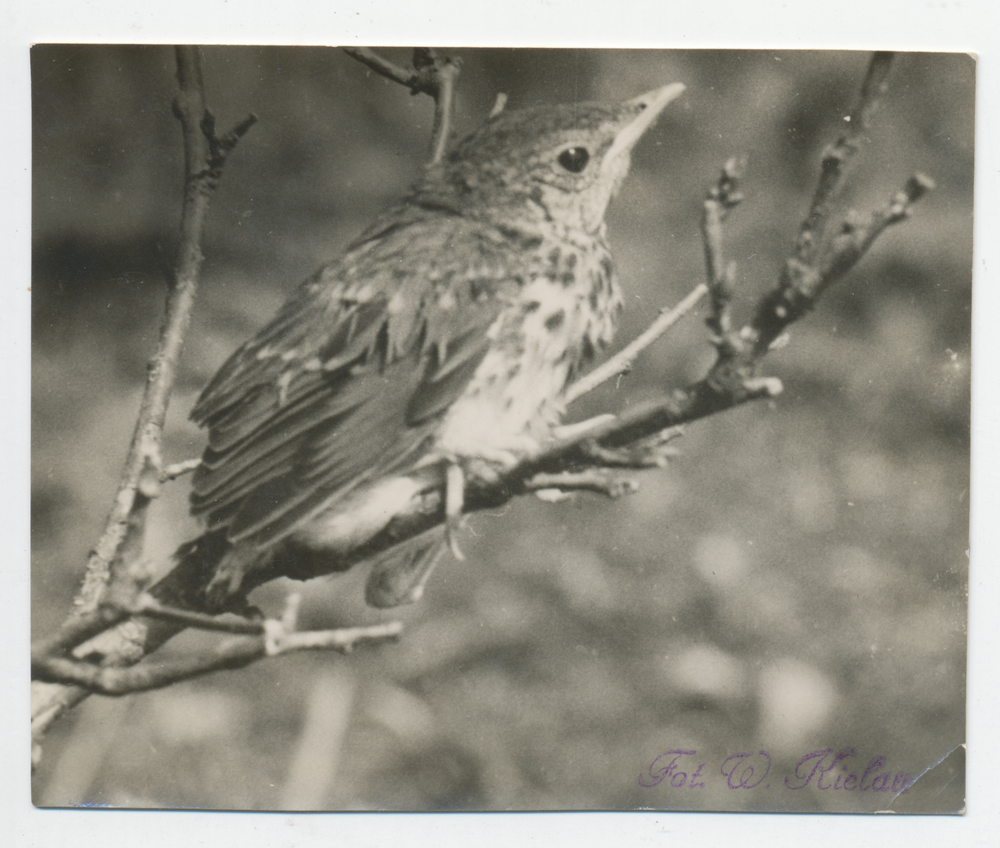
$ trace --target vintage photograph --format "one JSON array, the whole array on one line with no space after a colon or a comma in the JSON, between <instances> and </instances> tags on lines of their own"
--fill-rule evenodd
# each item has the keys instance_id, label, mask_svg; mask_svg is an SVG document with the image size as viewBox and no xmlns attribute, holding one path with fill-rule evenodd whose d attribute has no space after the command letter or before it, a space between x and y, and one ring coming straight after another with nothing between
<instances>
[{"instance_id":1,"label":"vintage photograph","mask_svg":"<svg viewBox=\"0 0 1000 848\"><path fill-rule=\"evenodd\" d=\"M31 538L32 800L37 807L265 811L694 811L963 814L965 785L973 195L976 61L970 54L853 51L380 48L37 44L32 49Z\"/></svg>"}]
</instances>

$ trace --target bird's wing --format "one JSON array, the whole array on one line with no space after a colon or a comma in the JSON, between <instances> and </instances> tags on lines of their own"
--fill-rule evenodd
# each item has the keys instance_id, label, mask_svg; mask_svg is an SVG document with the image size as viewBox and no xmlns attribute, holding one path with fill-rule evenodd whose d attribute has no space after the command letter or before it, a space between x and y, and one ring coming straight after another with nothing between
<instances>
[{"instance_id":1,"label":"bird's wing","mask_svg":"<svg viewBox=\"0 0 1000 848\"><path fill-rule=\"evenodd\" d=\"M397 217L360 240L343 259L309 279L269 325L231 357L199 398L191 418L209 428L209 444L193 482L192 512L206 516L210 528L226 527L230 540L267 545L287 534L355 485L391 472L420 456L442 414L461 395L490 346L488 331L505 304L513 301L520 284L501 257L502 239L457 216Z\"/></svg>"}]
</instances>

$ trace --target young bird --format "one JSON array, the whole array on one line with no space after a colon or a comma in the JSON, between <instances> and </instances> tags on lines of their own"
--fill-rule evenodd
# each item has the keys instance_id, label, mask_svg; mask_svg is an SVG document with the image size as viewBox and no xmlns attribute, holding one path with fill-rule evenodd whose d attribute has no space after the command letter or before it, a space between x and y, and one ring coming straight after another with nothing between
<instances>
[{"instance_id":1,"label":"young bird","mask_svg":"<svg viewBox=\"0 0 1000 848\"><path fill-rule=\"evenodd\" d=\"M306 576L336 569L315 566L373 538L417 491L414 473L433 470L446 488L446 524L392 549L376 562L365 594L370 605L385 607L415 600L460 520L466 478L485 478L512 466L551 435L563 411L562 396L569 382L611 338L622 301L605 236L604 210L628 172L631 148L684 86L674 83L622 103L534 107L497 114L425 172L404 200L384 214L337 260L319 270L294 293L270 324L233 354L200 396L191 417L209 431L208 446L193 481L192 512L206 520L207 532L178 553L215 574L207 594L221 598L237 589L249 571L282 564L278 573Z\"/></svg>"}]
</instances>

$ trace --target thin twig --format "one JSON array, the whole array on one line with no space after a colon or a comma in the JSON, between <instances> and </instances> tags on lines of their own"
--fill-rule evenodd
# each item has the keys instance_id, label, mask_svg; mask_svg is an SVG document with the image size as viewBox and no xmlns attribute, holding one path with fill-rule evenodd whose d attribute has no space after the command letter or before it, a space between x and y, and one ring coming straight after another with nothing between
<instances>
[{"instance_id":1,"label":"thin twig","mask_svg":"<svg viewBox=\"0 0 1000 848\"><path fill-rule=\"evenodd\" d=\"M55 635L32 644L32 675L34 679L45 679L47 670L51 667L49 661L54 658L65 658L74 647L81 646L86 649L86 641L135 616L146 616L150 618L174 623L182 627L244 635L261 635L265 633L263 621L255 621L233 614L212 615L166 606L160 603L152 595L142 594L137 597L133 604L124 599L121 603L104 603L95 611L69 619ZM290 630L292 625L285 621Z\"/></svg>"},{"instance_id":2,"label":"thin twig","mask_svg":"<svg viewBox=\"0 0 1000 848\"><path fill-rule=\"evenodd\" d=\"M197 469L201 464L201 458L193 458L165 466L162 471L160 477L160 482L167 482L176 479Z\"/></svg>"},{"instance_id":3,"label":"thin twig","mask_svg":"<svg viewBox=\"0 0 1000 848\"><path fill-rule=\"evenodd\" d=\"M663 311L657 319L646 330L614 356L573 384L567 390L564 402L568 405L610 379L630 371L637 356L665 333L690 311L709 290L706 284L700 283L685 298L672 309Z\"/></svg>"},{"instance_id":4,"label":"thin twig","mask_svg":"<svg viewBox=\"0 0 1000 848\"><path fill-rule=\"evenodd\" d=\"M752 323L742 332L746 339L752 341L755 355L759 356L768 350L788 326L809 311L823 292L852 268L868 251L876 239L890 226L908 218L913 204L934 188L934 181L925 175L917 174L910 177L903 189L897 192L885 209L874 212L868 222L860 222L855 215L848 215L837 234L817 252L819 257L814 264L805 265L794 255L787 260L779 286L761 300Z\"/></svg>"},{"instance_id":5,"label":"thin twig","mask_svg":"<svg viewBox=\"0 0 1000 848\"><path fill-rule=\"evenodd\" d=\"M502 113L506 105L509 96L505 93L501 92L496 95L495 102L488 115L488 119L492 119Z\"/></svg>"},{"instance_id":6,"label":"thin twig","mask_svg":"<svg viewBox=\"0 0 1000 848\"><path fill-rule=\"evenodd\" d=\"M391 622L363 627L273 634L274 630L282 630L277 622L269 622L275 626L270 634L229 639L221 643L212 651L173 660L142 663L126 668L100 666L61 657L49 657L37 671L38 678L70 682L91 692L115 696L161 688L211 672L240 668L266 657L306 650L331 650L347 654L361 644L396 640L402 631L401 622Z\"/></svg>"},{"instance_id":7,"label":"thin twig","mask_svg":"<svg viewBox=\"0 0 1000 848\"><path fill-rule=\"evenodd\" d=\"M856 152L861 138L880 100L887 90L887 80L894 56L892 52L882 52L873 53L856 105L846 120L846 128L837 141L824 150L820 176L809 212L802 224L795 246L795 256L798 261L807 265L812 263L823 237L825 226L830 216L831 204L839 189L847 164Z\"/></svg>"},{"instance_id":8,"label":"thin twig","mask_svg":"<svg viewBox=\"0 0 1000 848\"><path fill-rule=\"evenodd\" d=\"M912 176L901 190L897 192L885 207L872 213L868 221L854 220L851 215L844 222L839 233L831 238L828 251L820 260L818 271L818 280L813 291L814 298L849 270L868 250L876 239L890 226L908 218L913 205L935 187L934 181L926 175L918 173Z\"/></svg>"},{"instance_id":9,"label":"thin twig","mask_svg":"<svg viewBox=\"0 0 1000 848\"><path fill-rule=\"evenodd\" d=\"M886 227L906 217L912 204L933 187L933 181L920 174L911 177L903 190L894 197L888 213L876 213L871 224L861 225L852 214L843 222L840 233L828 240L821 239L831 214L831 201L840 183L845 164L857 149L859 140L887 87L887 80L893 53L877 52L872 56L858 101L848 121L848 129L837 142L825 151L818 185L809 213L803 222L793 255L786 260L778 287L761 301L754 319L743 334L751 341L755 357L767 351L788 325L810 310L823 290L839 278L856 263Z\"/></svg>"},{"instance_id":10,"label":"thin twig","mask_svg":"<svg viewBox=\"0 0 1000 848\"><path fill-rule=\"evenodd\" d=\"M230 613L214 615L163 605L150 595L144 593L130 611L131 615L143 615L163 621L172 622L185 627L208 631L225 632L235 634L261 634L265 633L263 622Z\"/></svg>"},{"instance_id":11,"label":"thin twig","mask_svg":"<svg viewBox=\"0 0 1000 848\"><path fill-rule=\"evenodd\" d=\"M711 298L711 311L706 323L717 339L723 339L730 329L729 307L735 292L735 263L725 263L723 249L723 223L728 213L742 201L743 197L739 190L739 181L746 161L732 158L725 163L716 185L710 189L703 204L703 213L701 227L708 282Z\"/></svg>"},{"instance_id":12,"label":"thin twig","mask_svg":"<svg viewBox=\"0 0 1000 848\"><path fill-rule=\"evenodd\" d=\"M737 206L743 198L739 191L738 182L745 164L742 160L731 159L726 162L719 179L707 195L703 208L702 230L708 281L697 286L673 310L664 310L656 321L634 340L617 354L569 387L563 400L568 405L610 379L630 371L638 355L665 333L695 306L708 293L712 294L713 315L706 321L719 337L728 331L728 306L733 294L734 266L725 266L722 249L722 223L729 211Z\"/></svg>"},{"instance_id":13,"label":"thin twig","mask_svg":"<svg viewBox=\"0 0 1000 848\"><path fill-rule=\"evenodd\" d=\"M280 620L282 626L286 632L292 632L297 630L298 622L298 617L301 606L302 596L301 592L292 592L285 598L285 605Z\"/></svg>"},{"instance_id":14,"label":"thin twig","mask_svg":"<svg viewBox=\"0 0 1000 848\"><path fill-rule=\"evenodd\" d=\"M415 69L406 69L386 59L379 54L367 47L346 47L341 47L345 53L364 64L381 75L406 87L415 92L421 92L433 95L433 91L423 88L427 81L418 74Z\"/></svg>"},{"instance_id":15,"label":"thin twig","mask_svg":"<svg viewBox=\"0 0 1000 848\"><path fill-rule=\"evenodd\" d=\"M381 75L406 87L414 94L421 93L430 95L435 101L434 123L432 133L430 165L440 162L447 151L452 131L455 86L459 73L459 65L453 58L441 55L433 48L415 48L413 52L413 68L407 69L395 64L369 48L361 47L342 47L347 54Z\"/></svg>"},{"instance_id":16,"label":"thin twig","mask_svg":"<svg viewBox=\"0 0 1000 848\"><path fill-rule=\"evenodd\" d=\"M448 149L453 130L454 97L455 85L459 71L458 66L453 63L444 63L439 72L441 81L438 95L435 99L435 109L432 136L432 148L431 165L442 161Z\"/></svg>"}]
</instances>

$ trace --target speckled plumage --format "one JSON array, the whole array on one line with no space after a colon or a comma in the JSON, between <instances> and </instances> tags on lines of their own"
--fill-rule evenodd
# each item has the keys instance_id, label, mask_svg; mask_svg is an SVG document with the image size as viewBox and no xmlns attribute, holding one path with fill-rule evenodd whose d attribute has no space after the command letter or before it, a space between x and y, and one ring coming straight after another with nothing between
<instances>
[{"instance_id":1,"label":"speckled plumage","mask_svg":"<svg viewBox=\"0 0 1000 848\"><path fill-rule=\"evenodd\" d=\"M388 211L339 258L302 284L270 324L229 359L202 394L191 416L209 430L209 444L193 482L192 510L235 548L260 551L287 538L320 549L331 532L327 525L341 500L419 466L477 461L506 466L550 433L562 413L561 396L570 378L610 339L621 300L605 238L603 218L608 201L627 172L630 146L681 88L673 85L621 104L538 107L495 116L427 172L401 204ZM408 599L403 592L388 603Z\"/></svg>"}]
</instances>

